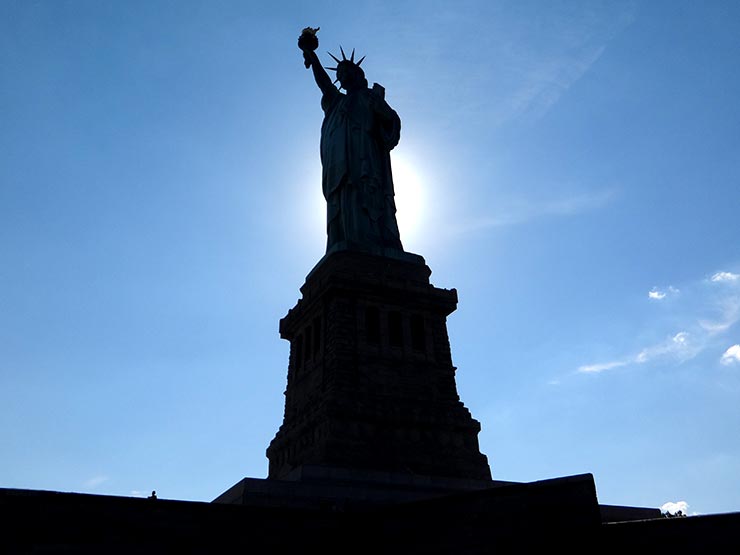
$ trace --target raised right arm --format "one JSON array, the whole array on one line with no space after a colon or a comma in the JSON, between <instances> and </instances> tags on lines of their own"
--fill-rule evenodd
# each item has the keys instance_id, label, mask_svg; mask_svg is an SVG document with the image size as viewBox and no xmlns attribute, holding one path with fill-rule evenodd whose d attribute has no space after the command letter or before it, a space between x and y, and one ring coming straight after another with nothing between
<instances>
[{"instance_id":1,"label":"raised right arm","mask_svg":"<svg viewBox=\"0 0 740 555\"><path fill-rule=\"evenodd\" d=\"M314 50L303 50L304 58L311 68L316 82L323 94L330 94L337 91L336 87L333 84L331 79L322 66Z\"/></svg>"}]
</instances>

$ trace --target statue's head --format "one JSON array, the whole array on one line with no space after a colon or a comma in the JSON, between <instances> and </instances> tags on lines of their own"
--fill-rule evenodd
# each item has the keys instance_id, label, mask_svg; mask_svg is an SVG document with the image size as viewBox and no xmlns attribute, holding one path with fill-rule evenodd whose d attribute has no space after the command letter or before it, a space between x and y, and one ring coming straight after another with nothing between
<instances>
[{"instance_id":1,"label":"statue's head","mask_svg":"<svg viewBox=\"0 0 740 555\"><path fill-rule=\"evenodd\" d=\"M337 62L337 66L333 68L326 68L337 72L335 83L339 81L341 87L348 91L363 88L367 88L368 84L363 70L360 66L365 57L363 56L359 61L355 63L354 58L355 53L353 48L351 56L347 59L341 45L340 49L342 56L341 61L330 53L328 54Z\"/></svg>"}]
</instances>

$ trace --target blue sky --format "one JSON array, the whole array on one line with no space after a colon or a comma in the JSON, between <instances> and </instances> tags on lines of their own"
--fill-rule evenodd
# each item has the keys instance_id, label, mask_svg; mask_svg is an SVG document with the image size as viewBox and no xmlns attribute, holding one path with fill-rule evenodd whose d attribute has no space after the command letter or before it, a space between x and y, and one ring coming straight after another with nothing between
<instances>
[{"instance_id":1,"label":"blue sky","mask_svg":"<svg viewBox=\"0 0 740 555\"><path fill-rule=\"evenodd\" d=\"M435 286L458 289L460 305L448 321L461 398L482 425L480 442L496 478L523 482L591 471L602 503L651 506L684 501L691 513L740 511L740 101L740 5L735 2L354 2L325 2L5 1L0 4L0 420L0 486L141 496L155 489L165 498L210 500L244 476L265 477L265 449L281 422L289 345L278 337L278 321L296 301L305 276L324 252L325 236L318 145L321 120L320 95L295 43L303 26L321 26L319 54L356 47L370 82L381 83L402 120L401 144L392 152L402 237L406 249L426 257Z\"/></svg>"}]
</instances>

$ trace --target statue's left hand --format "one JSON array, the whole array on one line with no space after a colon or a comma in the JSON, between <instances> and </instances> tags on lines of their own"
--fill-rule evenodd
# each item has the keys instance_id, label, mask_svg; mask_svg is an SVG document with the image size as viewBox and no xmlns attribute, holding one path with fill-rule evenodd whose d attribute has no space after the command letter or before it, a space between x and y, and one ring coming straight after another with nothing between
<instances>
[{"instance_id":1,"label":"statue's left hand","mask_svg":"<svg viewBox=\"0 0 740 555\"><path fill-rule=\"evenodd\" d=\"M373 86L371 90L372 94L372 96L381 100L385 100L385 88L381 85L377 83L373 83Z\"/></svg>"}]
</instances>

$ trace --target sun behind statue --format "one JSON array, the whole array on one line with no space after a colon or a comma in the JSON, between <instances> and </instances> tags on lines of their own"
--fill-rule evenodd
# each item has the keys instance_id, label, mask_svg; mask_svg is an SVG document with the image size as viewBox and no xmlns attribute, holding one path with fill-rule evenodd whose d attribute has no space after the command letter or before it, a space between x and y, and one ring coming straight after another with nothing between
<instances>
[{"instance_id":1,"label":"sun behind statue","mask_svg":"<svg viewBox=\"0 0 740 555\"><path fill-rule=\"evenodd\" d=\"M385 102L385 89L376 83L370 90L361 65L365 57L356 62L354 48L349 59L340 45L341 59L329 53L338 65L324 69L315 52L318 42L315 29L307 27L299 37L298 45L303 52L306 67L312 68L315 80L322 93L321 106L325 113L321 135L322 186L327 205L327 253L339 250L355 250L386 256L403 251L397 223L390 153L399 141L401 122L396 112ZM332 82L325 69L336 71L336 79ZM346 94L334 87L337 81Z\"/></svg>"}]
</instances>

